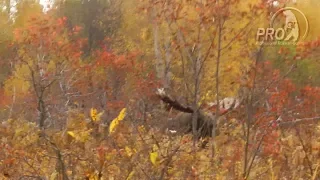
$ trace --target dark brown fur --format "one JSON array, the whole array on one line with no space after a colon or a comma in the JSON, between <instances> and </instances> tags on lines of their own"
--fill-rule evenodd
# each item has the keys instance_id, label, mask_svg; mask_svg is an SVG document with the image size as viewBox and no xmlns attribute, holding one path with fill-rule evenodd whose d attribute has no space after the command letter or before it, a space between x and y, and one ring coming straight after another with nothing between
<instances>
[{"instance_id":1,"label":"dark brown fur","mask_svg":"<svg viewBox=\"0 0 320 180\"><path fill-rule=\"evenodd\" d=\"M192 133L192 113L186 113L182 112L177 115L177 116L170 120L168 120L166 127L169 132L175 131L177 132L173 134L181 135L185 134ZM204 138L212 135L213 125L214 116L209 114L204 114L203 112L199 112L197 122L197 137L200 138Z\"/></svg>"}]
</instances>

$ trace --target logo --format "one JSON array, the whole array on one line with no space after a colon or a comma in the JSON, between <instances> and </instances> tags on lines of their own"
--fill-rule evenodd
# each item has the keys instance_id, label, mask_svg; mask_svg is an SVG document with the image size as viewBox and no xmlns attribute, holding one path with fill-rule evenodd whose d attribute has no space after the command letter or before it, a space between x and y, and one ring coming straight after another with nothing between
<instances>
[{"instance_id":1,"label":"logo","mask_svg":"<svg viewBox=\"0 0 320 180\"><path fill-rule=\"evenodd\" d=\"M306 38L309 28L308 20L304 14L299 9L292 7L287 7L279 9L272 17L269 28L258 28L256 39L259 44L278 45L294 45L300 42Z\"/></svg>"}]
</instances>

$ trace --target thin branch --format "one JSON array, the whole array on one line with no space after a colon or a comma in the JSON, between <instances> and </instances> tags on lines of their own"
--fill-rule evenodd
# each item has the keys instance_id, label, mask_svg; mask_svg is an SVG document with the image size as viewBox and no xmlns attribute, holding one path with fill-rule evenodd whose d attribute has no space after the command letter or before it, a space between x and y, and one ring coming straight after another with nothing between
<instances>
[{"instance_id":1,"label":"thin branch","mask_svg":"<svg viewBox=\"0 0 320 180\"><path fill-rule=\"evenodd\" d=\"M292 121L282 122L279 123L279 126L283 126L282 127L284 126L291 125L297 125L295 124L300 123L308 121L320 120L320 116L316 116L318 117L306 118L296 119Z\"/></svg>"},{"instance_id":2,"label":"thin branch","mask_svg":"<svg viewBox=\"0 0 320 180\"><path fill-rule=\"evenodd\" d=\"M66 168L64 163L63 158L61 151L55 143L49 139L49 138L44 132L43 135L44 139L48 141L52 146L56 153L56 156L60 166L58 167L60 167L60 171L62 175L62 180L67 180L69 179L67 174L66 172Z\"/></svg>"},{"instance_id":3,"label":"thin branch","mask_svg":"<svg viewBox=\"0 0 320 180\"><path fill-rule=\"evenodd\" d=\"M311 162L309 157L308 154L307 150L302 138L301 137L300 132L299 134L299 130L296 130L298 135L298 137L303 149L302 149L305 153L306 156L305 157L306 160L311 174L312 176L313 174L312 162Z\"/></svg>"},{"instance_id":4,"label":"thin branch","mask_svg":"<svg viewBox=\"0 0 320 180\"><path fill-rule=\"evenodd\" d=\"M161 174L159 178L159 180L163 180L164 178L164 176L167 171L168 167L172 161L173 157L178 151L180 148L180 146L176 147L173 151L174 152L171 152L167 158L166 162L163 169L162 168Z\"/></svg>"}]
</instances>

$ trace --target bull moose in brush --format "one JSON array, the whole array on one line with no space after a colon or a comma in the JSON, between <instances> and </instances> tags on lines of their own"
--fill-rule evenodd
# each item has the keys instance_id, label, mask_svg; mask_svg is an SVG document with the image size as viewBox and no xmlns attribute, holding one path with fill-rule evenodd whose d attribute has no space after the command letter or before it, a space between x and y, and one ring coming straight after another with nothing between
<instances>
[{"instance_id":1,"label":"bull moose in brush","mask_svg":"<svg viewBox=\"0 0 320 180\"><path fill-rule=\"evenodd\" d=\"M167 109L174 109L180 111L175 117L168 121L165 128L167 133L168 132L171 134L183 135L184 134L193 133L193 123L192 121L193 117L193 113L196 111L192 107L188 106L182 104L172 97L165 92L164 89L158 89L156 93L159 98L167 105ZM216 128L217 136L219 132L216 125L215 121L218 119L214 113L213 114L211 110L217 108L217 103L211 103L207 109L201 109L197 111L197 123L196 129L198 133L194 134L198 139L202 138L211 137L214 128ZM230 112L236 108L240 105L240 101L235 98L226 98L219 101L219 105L220 109L218 116L220 117ZM208 109L211 109L210 113Z\"/></svg>"}]
</instances>

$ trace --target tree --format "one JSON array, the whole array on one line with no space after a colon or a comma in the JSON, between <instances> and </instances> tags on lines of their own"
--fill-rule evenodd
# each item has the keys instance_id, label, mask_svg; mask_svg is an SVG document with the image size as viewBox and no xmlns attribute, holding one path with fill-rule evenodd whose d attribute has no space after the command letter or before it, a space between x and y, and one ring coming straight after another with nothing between
<instances>
[{"instance_id":1,"label":"tree","mask_svg":"<svg viewBox=\"0 0 320 180\"><path fill-rule=\"evenodd\" d=\"M82 41L78 39L74 39L69 38L69 35L75 35L79 32L80 28L75 28L71 31L69 31L65 28L66 24L66 18L53 19L47 15L47 16L40 17L36 16L30 20L28 26L15 30L15 37L14 41L17 48L17 55L15 58L15 70L16 74L13 76L11 81L15 79L21 81L27 85L27 89L29 92L29 86L32 90L34 99L30 101L36 103L36 110L38 114L38 122L40 127L44 128L46 120L54 121L50 117L50 109L54 110L61 99L66 98L64 102L68 102L69 100L67 96L72 87L71 88L73 81L78 81L73 77L76 76L78 65L79 67L81 52L78 48L81 47ZM53 87L61 89L57 91L54 91ZM20 73L22 70L25 72Z\"/></svg>"},{"instance_id":2,"label":"tree","mask_svg":"<svg viewBox=\"0 0 320 180\"><path fill-rule=\"evenodd\" d=\"M121 21L121 10L120 12L121 5L121 1L108 1L90 0L80 1L73 0L69 1L56 1L54 5L58 8L57 15L59 17L68 17L68 23L69 29L76 25L79 25L83 27L83 31L81 33L82 37L87 39L87 44L83 47L84 55L86 58L95 50L100 48L105 38L112 38L116 33L118 28Z\"/></svg>"}]
</instances>

